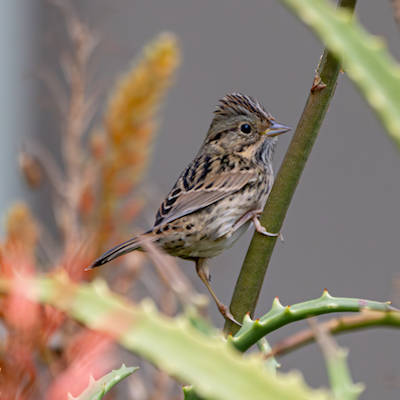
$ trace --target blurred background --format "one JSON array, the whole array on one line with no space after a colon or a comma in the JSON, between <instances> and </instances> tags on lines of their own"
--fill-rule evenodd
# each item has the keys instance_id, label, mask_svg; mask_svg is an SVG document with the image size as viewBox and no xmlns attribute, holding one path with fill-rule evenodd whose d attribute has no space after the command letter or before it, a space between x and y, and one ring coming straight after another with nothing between
<instances>
[{"instance_id":1,"label":"blurred background","mask_svg":"<svg viewBox=\"0 0 400 400\"><path fill-rule=\"evenodd\" d=\"M226 94L236 91L253 96L280 122L295 128L304 106L323 47L310 31L277 1L251 2L224 0L219 1L103 0L82 0L70 2L101 38L94 62L98 68L96 80L109 88L117 76L128 68L132 59L146 43L162 31L171 31L179 37L183 52L182 63L176 82L165 101L150 167L144 181L152 197L141 218L134 221L132 231L148 229L153 223L158 206L181 172L196 154L207 132L215 105ZM284 244L278 240L256 312L257 318L268 311L275 296L285 305L317 298L326 287L333 296L354 297L380 301L393 300L395 306L400 307L399 263L400 257L400 214L398 210L400 165L399 153L358 91L346 76L342 74L333 100L283 226ZM15 199L27 199L46 226L54 227L49 189L45 187L33 193L26 189L18 169L18 152L23 138L41 142L60 159L60 117L55 109L51 95L40 81L39 75L47 69L58 69L59 52L66 40L65 27L59 10L43 0L2 0L0 4L0 49L2 56L0 67L0 183L1 187L0 210L3 216ZM368 387L360 399L398 398L400 382L400 360L399 331L386 329L376 329L338 336L339 344L350 349L349 362L354 381L364 381ZM358 18L371 33L384 37L394 57L399 58L400 32L394 21L390 1L363 0L356 7ZM210 262L213 287L222 301L228 305L252 234L251 230L232 248ZM315 387L327 384L323 359L315 344L279 359L285 372L296 367L302 370L308 383ZM178 261L199 292L205 291L192 262ZM293 134L290 131L280 138L274 164L277 171ZM303 327L308 323L298 323L271 335L271 344ZM222 328L223 322L214 304L209 305L214 322Z\"/></svg>"}]
</instances>

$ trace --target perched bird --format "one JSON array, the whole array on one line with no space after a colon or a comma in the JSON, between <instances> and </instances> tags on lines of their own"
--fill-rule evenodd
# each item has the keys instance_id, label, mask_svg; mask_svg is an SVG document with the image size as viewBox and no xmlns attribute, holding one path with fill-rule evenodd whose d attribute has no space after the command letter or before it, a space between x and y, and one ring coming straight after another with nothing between
<instances>
[{"instance_id":1,"label":"perched bird","mask_svg":"<svg viewBox=\"0 0 400 400\"><path fill-rule=\"evenodd\" d=\"M142 250L140 246L147 242L156 242L170 255L195 261L198 275L207 287L223 316L237 323L227 307L219 301L209 282L210 275L206 262L208 258L216 256L234 244L247 230L252 222L259 233L269 236L279 235L267 232L258 219L269 195L274 179L272 165L273 154L279 135L291 129L277 122L254 98L238 93L233 93L222 98L214 113L214 117L205 139L196 157L182 173L158 210L153 228L147 232L127 241L112 249L93 262L87 269L92 269L134 250Z\"/></svg>"}]
</instances>

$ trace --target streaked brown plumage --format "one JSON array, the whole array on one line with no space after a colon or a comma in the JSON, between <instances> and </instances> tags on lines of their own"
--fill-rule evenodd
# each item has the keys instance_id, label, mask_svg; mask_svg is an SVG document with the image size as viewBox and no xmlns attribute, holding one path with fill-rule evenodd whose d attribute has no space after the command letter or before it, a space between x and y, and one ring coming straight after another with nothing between
<instances>
[{"instance_id":1,"label":"streaked brown plumage","mask_svg":"<svg viewBox=\"0 0 400 400\"><path fill-rule=\"evenodd\" d=\"M195 261L198 274L206 285L223 315L234 320L227 307L219 302L209 283L209 273L205 264L206 258L214 257L233 245L246 231L252 222L261 234L277 236L267 232L259 222L258 217L265 204L273 183L272 159L278 135L291 129L278 123L254 98L238 93L234 93L224 97L218 105L212 122L204 142L195 158L183 172L159 208L154 226L151 230L116 247L94 261L88 269L95 268L131 251L138 249L147 241L156 242L171 255Z\"/></svg>"}]
</instances>

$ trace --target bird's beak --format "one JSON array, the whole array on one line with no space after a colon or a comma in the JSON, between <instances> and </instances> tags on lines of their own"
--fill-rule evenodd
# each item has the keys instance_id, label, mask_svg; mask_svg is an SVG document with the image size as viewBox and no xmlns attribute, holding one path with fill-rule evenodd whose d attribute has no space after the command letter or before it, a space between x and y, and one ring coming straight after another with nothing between
<instances>
[{"instance_id":1,"label":"bird's beak","mask_svg":"<svg viewBox=\"0 0 400 400\"><path fill-rule=\"evenodd\" d=\"M275 121L271 121L271 126L263 133L270 137L278 136L279 135L288 131L292 129L291 127L286 126L282 124L280 124Z\"/></svg>"}]
</instances>

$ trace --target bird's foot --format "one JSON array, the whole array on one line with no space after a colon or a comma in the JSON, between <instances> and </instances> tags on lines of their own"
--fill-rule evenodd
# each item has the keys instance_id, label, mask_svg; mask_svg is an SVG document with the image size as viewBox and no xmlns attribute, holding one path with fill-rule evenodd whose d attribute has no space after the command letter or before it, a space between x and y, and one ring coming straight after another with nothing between
<instances>
[{"instance_id":1,"label":"bird's foot","mask_svg":"<svg viewBox=\"0 0 400 400\"><path fill-rule=\"evenodd\" d=\"M260 215L255 215L252 217L252 221L255 227L257 232L266 236L271 237L278 237L278 235L283 243L284 243L284 239L281 233L271 233L267 231L265 227L261 225L261 223L258 218L259 216Z\"/></svg>"}]
</instances>

